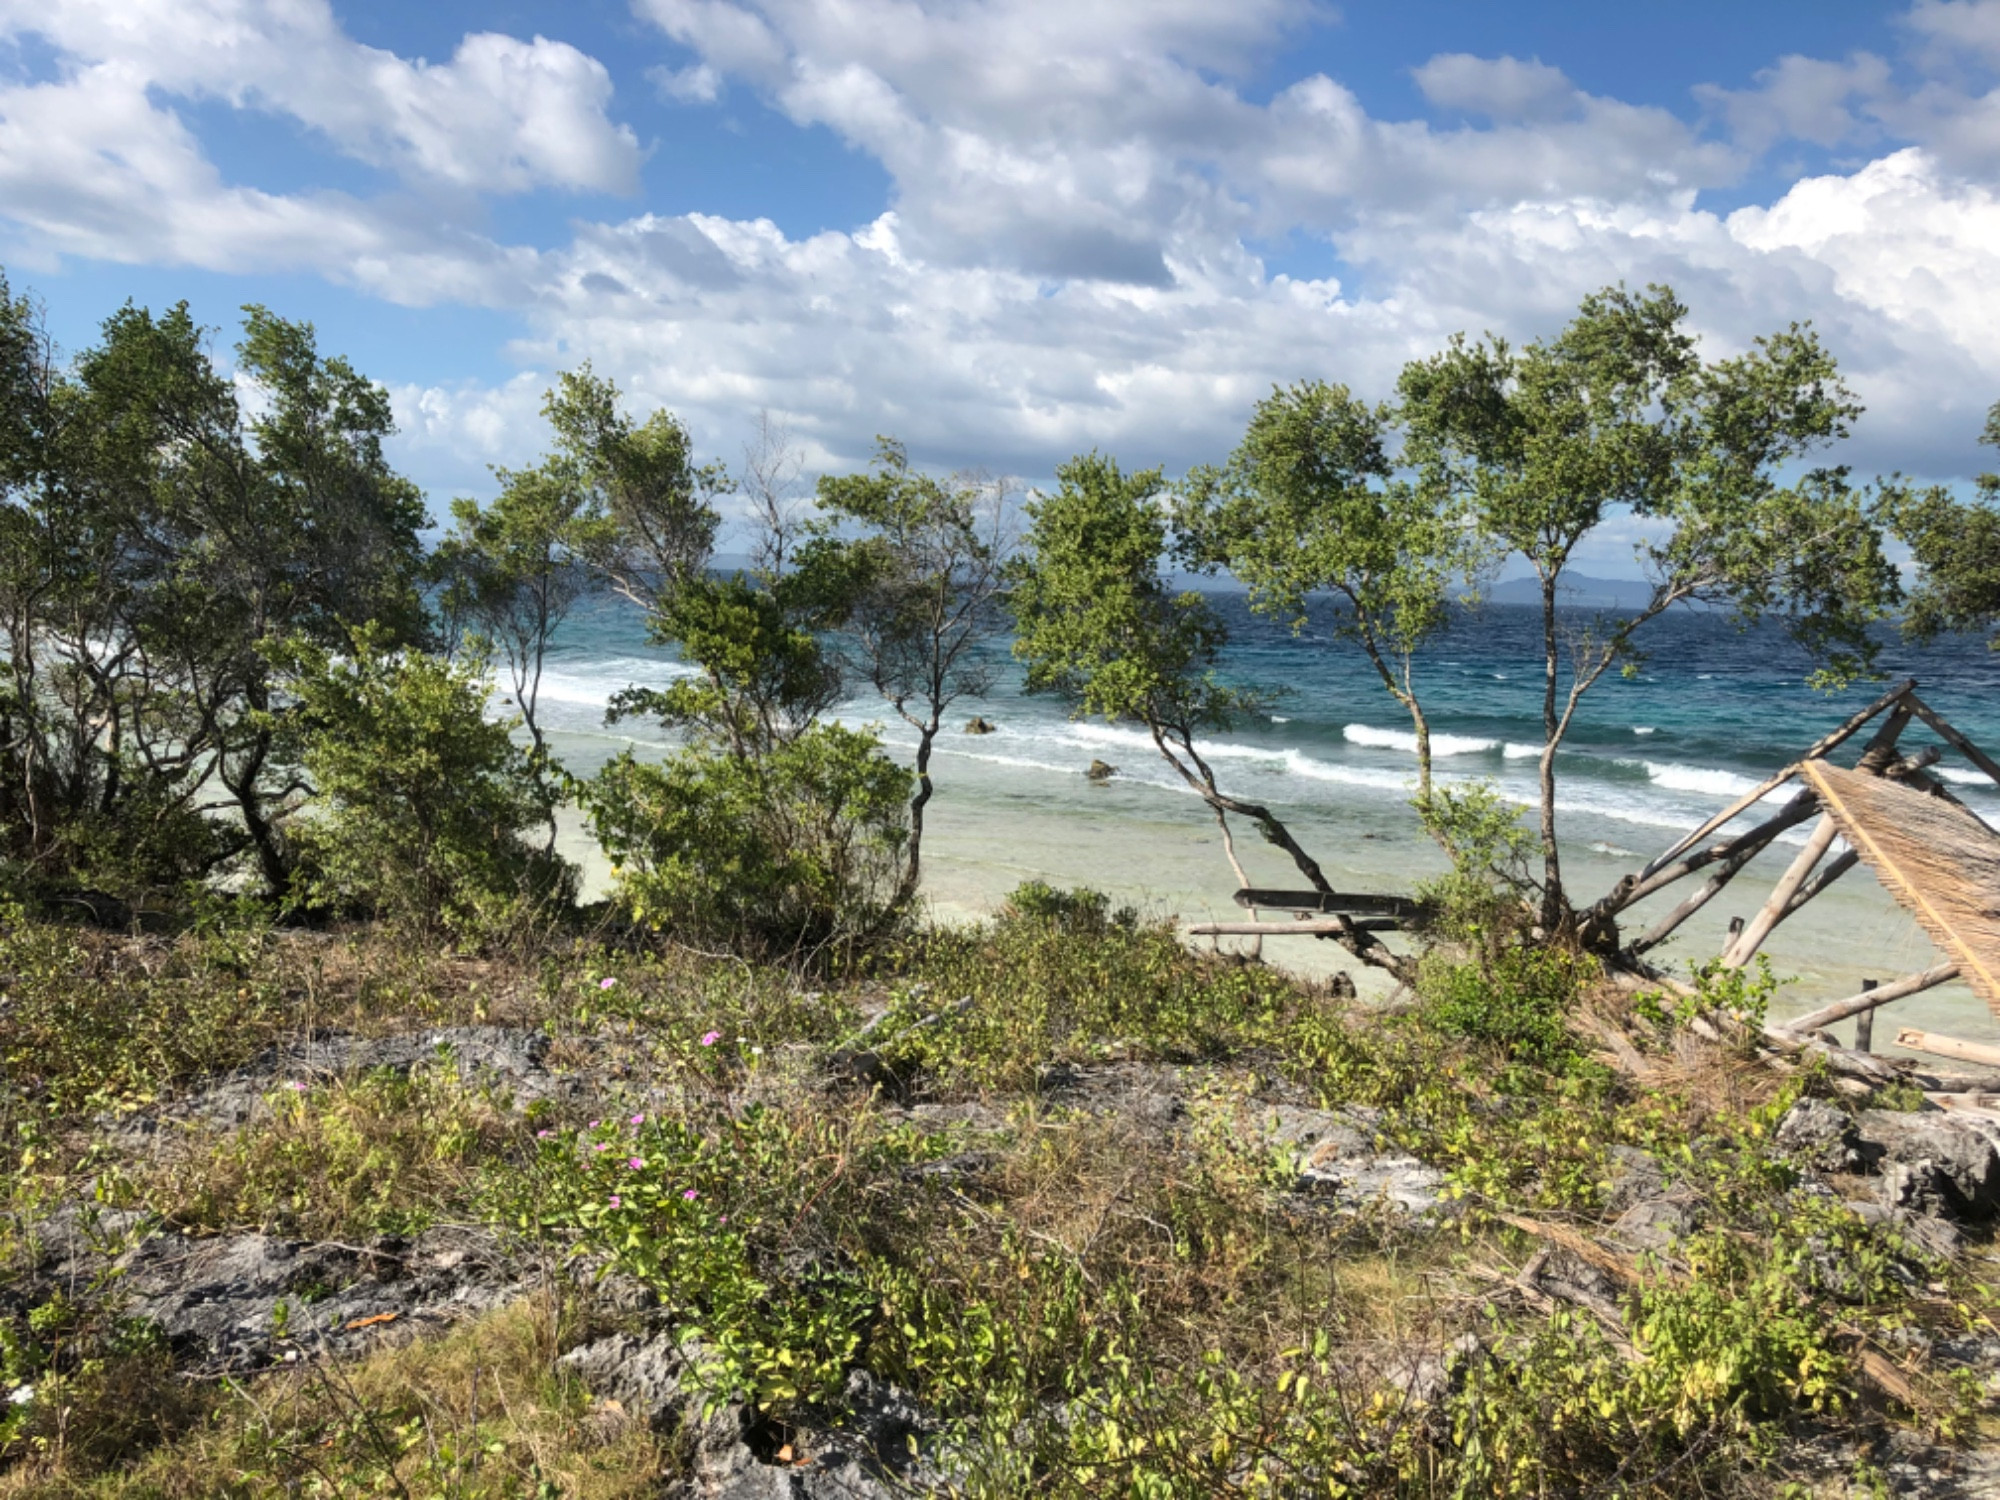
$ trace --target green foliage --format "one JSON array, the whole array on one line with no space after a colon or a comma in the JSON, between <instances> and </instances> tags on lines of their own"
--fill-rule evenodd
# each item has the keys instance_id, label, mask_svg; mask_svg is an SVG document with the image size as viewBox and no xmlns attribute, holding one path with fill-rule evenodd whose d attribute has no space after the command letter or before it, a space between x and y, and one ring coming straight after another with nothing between
<instances>
[{"instance_id":1,"label":"green foliage","mask_svg":"<svg viewBox=\"0 0 2000 1500\"><path fill-rule=\"evenodd\" d=\"M162 1166L129 1178L120 1191L138 1197L178 1228L209 1232L244 1230L311 1238L417 1234L441 1217L463 1214L472 1205L474 1174L483 1161L500 1156L516 1138L505 1100L459 1082L455 1065L447 1058L404 1074L384 1069L341 1082L318 1084L295 1080L281 1084L263 1099L264 1115L250 1128L189 1140Z\"/></svg>"},{"instance_id":2,"label":"green foliage","mask_svg":"<svg viewBox=\"0 0 2000 1500\"><path fill-rule=\"evenodd\" d=\"M1011 572L1008 602L1016 623L1014 654L1026 664L1027 690L1054 692L1075 703L1083 714L1170 728L1185 733L1228 726L1252 699L1220 683L1213 669L1225 637L1222 623L1198 593L1172 591L1160 571L1167 541L1160 470L1124 474L1115 460L1094 453L1058 466L1059 490L1029 502L1030 529Z\"/></svg>"},{"instance_id":3,"label":"green foliage","mask_svg":"<svg viewBox=\"0 0 2000 1500\"><path fill-rule=\"evenodd\" d=\"M1806 468L1813 453L1845 435L1859 408L1813 331L1799 326L1757 340L1741 357L1704 362L1684 325L1688 310L1664 287L1637 294L1620 287L1593 293L1561 333L1518 349L1497 338L1473 344L1457 336L1443 352L1407 365L1398 380L1407 461L1435 505L1463 504L1488 543L1526 558L1542 584L1544 669L1541 823L1544 927L1555 930L1566 918L1555 829L1554 756L1584 695L1611 669L1635 660L1635 637L1648 621L1684 599L1731 605L1743 621L1778 616L1832 685L1867 671L1877 648L1867 629L1900 595L1878 526L1840 468ZM1635 612L1578 629L1560 618L1562 577L1579 547L1620 509L1667 524L1642 552L1655 586L1650 601Z\"/></svg>"},{"instance_id":4,"label":"green foliage","mask_svg":"<svg viewBox=\"0 0 2000 1500\"><path fill-rule=\"evenodd\" d=\"M873 736L833 724L819 724L750 758L686 749L657 764L622 755L579 790L594 831L614 866L617 898L636 922L698 944L719 944L760 957L821 958L879 937L897 915L910 774L881 755Z\"/></svg>"},{"instance_id":5,"label":"green foliage","mask_svg":"<svg viewBox=\"0 0 2000 1500\"><path fill-rule=\"evenodd\" d=\"M302 898L320 906L363 909L413 931L443 931L465 942L495 937L539 903L568 904L574 876L562 860L529 847L521 835L548 818L547 798L505 723L486 718L488 688L477 664L453 664L431 656L390 654L378 633L356 631L350 656L342 660L303 642L284 653L303 726L302 761L316 784L317 808L292 834L306 871Z\"/></svg>"},{"instance_id":6,"label":"green foliage","mask_svg":"<svg viewBox=\"0 0 2000 1500\"><path fill-rule=\"evenodd\" d=\"M1640 996L1635 1007L1640 1015L1662 1029L1682 1028L1697 1018L1720 1015L1731 1017L1745 1025L1751 1034L1759 1034L1769 1014L1770 1004L1782 982L1774 972L1767 955L1758 954L1753 965L1729 968L1716 959L1697 966L1692 976L1696 983L1690 992L1669 996L1653 991Z\"/></svg>"},{"instance_id":7,"label":"green foliage","mask_svg":"<svg viewBox=\"0 0 2000 1500\"><path fill-rule=\"evenodd\" d=\"M1514 946L1474 962L1455 962L1436 952L1422 960L1419 983L1427 1020L1444 1032L1496 1047L1508 1058L1527 1060L1544 1067L1560 1068L1578 1054L1566 1020L1583 986L1597 973L1595 961L1556 949Z\"/></svg>"},{"instance_id":8,"label":"green foliage","mask_svg":"<svg viewBox=\"0 0 2000 1500\"><path fill-rule=\"evenodd\" d=\"M1529 862L1534 849L1533 834L1522 826L1519 807L1505 799L1490 780L1436 785L1413 800L1425 828L1447 852L1453 865L1448 874L1418 883L1414 896L1429 909L1428 929L1439 937L1489 953L1518 936L1533 910L1528 900L1534 889Z\"/></svg>"},{"instance_id":9,"label":"green foliage","mask_svg":"<svg viewBox=\"0 0 2000 1500\"><path fill-rule=\"evenodd\" d=\"M939 1093L1031 1088L1045 1066L1124 1053L1187 1060L1219 1056L1304 1003L1287 977L1261 968L1222 965L1191 954L1168 927L1106 917L1096 893L1017 890L1014 909L986 930L933 932L903 955L908 981L897 990L874 1045L884 1064L914 1090Z\"/></svg>"},{"instance_id":10,"label":"green foliage","mask_svg":"<svg viewBox=\"0 0 2000 1500\"><path fill-rule=\"evenodd\" d=\"M158 959L147 963L113 943L75 928L25 920L17 908L0 928L0 967L7 975L7 1002L0 1006L0 1067L15 1090L57 1112L124 1111L156 1100L169 1085L196 1074L228 1069L266 1043L289 1013L284 991L271 974L246 961L268 928L246 914L174 946Z\"/></svg>"},{"instance_id":11,"label":"green foliage","mask_svg":"<svg viewBox=\"0 0 2000 1500\"><path fill-rule=\"evenodd\" d=\"M1389 407L1369 407L1343 387L1311 381L1275 391L1255 409L1245 437L1224 468L1191 472L1176 509L1180 554L1190 565L1210 570L1223 566L1248 587L1253 610L1289 620L1296 634L1306 628L1308 596L1331 591L1345 607L1333 617L1335 633L1361 646L1387 691L1412 717L1418 740L1420 792L1430 791L1429 726L1418 701L1414 669L1415 652L1445 626L1454 582L1467 587L1479 564L1479 539L1460 513L1458 496L1395 479L1385 443L1395 416Z\"/></svg>"},{"instance_id":12,"label":"green foliage","mask_svg":"<svg viewBox=\"0 0 2000 1500\"><path fill-rule=\"evenodd\" d=\"M1138 913L1133 907L1120 907L1114 913L1108 895L1087 887L1067 889L1056 887L1038 879L1031 879L1015 887L1006 898L1003 909L1009 916L1045 924L1083 936L1099 936L1112 927L1130 930L1138 925Z\"/></svg>"},{"instance_id":13,"label":"green foliage","mask_svg":"<svg viewBox=\"0 0 2000 1500\"><path fill-rule=\"evenodd\" d=\"M1878 514L1898 540L1909 548L1919 573L1902 622L1906 635L1927 643L1946 633L1994 631L1990 646L2000 651L2000 474L1979 475L1974 497L1962 498L1943 485L1914 489L1896 479L1883 485L1877 502ZM2000 449L2000 402L1989 411L1980 442Z\"/></svg>"}]
</instances>

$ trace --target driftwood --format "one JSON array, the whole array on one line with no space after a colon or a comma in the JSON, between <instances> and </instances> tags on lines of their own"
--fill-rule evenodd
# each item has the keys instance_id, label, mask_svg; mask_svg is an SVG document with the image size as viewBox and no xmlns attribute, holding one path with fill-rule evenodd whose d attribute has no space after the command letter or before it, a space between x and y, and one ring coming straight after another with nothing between
<instances>
[{"instance_id":1,"label":"driftwood","mask_svg":"<svg viewBox=\"0 0 2000 1500\"><path fill-rule=\"evenodd\" d=\"M1897 1033L1897 1044L1909 1050L2000 1068L2000 1046L1971 1042L1915 1028L1904 1028Z\"/></svg>"},{"instance_id":2,"label":"driftwood","mask_svg":"<svg viewBox=\"0 0 2000 1500\"><path fill-rule=\"evenodd\" d=\"M1389 917L1352 919L1343 917L1327 921L1259 922L1216 922L1191 924L1187 929L1188 936L1251 936L1260 937L1298 935L1335 938L1356 931L1371 933L1399 930L1400 919Z\"/></svg>"},{"instance_id":3,"label":"driftwood","mask_svg":"<svg viewBox=\"0 0 2000 1500\"><path fill-rule=\"evenodd\" d=\"M1883 1004L1928 990L1958 977L1958 966L1954 963L1946 963L1829 1004L1783 1023L1784 1029L1803 1034L1874 1009Z\"/></svg>"},{"instance_id":4,"label":"driftwood","mask_svg":"<svg viewBox=\"0 0 2000 1500\"><path fill-rule=\"evenodd\" d=\"M1382 916L1419 920L1430 910L1425 904L1408 897L1377 894L1243 888L1233 894L1234 903L1244 907L1322 913L1337 913L1349 916Z\"/></svg>"}]
</instances>

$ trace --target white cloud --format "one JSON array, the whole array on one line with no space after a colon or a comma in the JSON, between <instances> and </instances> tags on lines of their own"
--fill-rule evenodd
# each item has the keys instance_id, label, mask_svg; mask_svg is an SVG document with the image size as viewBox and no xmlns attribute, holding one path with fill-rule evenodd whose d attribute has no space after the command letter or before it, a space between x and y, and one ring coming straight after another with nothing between
<instances>
[{"instance_id":1,"label":"white cloud","mask_svg":"<svg viewBox=\"0 0 2000 1500\"><path fill-rule=\"evenodd\" d=\"M1437 55L1415 70L1414 77L1425 98L1438 107L1510 121L1554 118L1568 111L1576 101L1577 91L1561 71L1536 59L1524 60L1511 57L1488 59L1462 53Z\"/></svg>"},{"instance_id":2,"label":"white cloud","mask_svg":"<svg viewBox=\"0 0 2000 1500\"><path fill-rule=\"evenodd\" d=\"M0 0L0 36L40 35L60 52L71 80L94 69L113 68L168 97L209 98L294 117L348 154L419 181L485 192L518 192L538 186L627 193L636 187L641 154L634 134L606 116L613 87L604 65L563 42L476 33L465 38L448 64L408 60L347 38L325 0L62 0Z\"/></svg>"},{"instance_id":3,"label":"white cloud","mask_svg":"<svg viewBox=\"0 0 2000 1500\"><path fill-rule=\"evenodd\" d=\"M590 357L642 403L688 416L707 452L732 456L760 407L787 417L820 464L864 462L876 432L897 433L922 460L1046 475L1065 454L1095 445L1170 467L1220 455L1271 382L1326 375L1385 396L1400 365L1462 328L1529 338L1555 329L1584 292L1611 281L1674 283L1719 352L1799 316L1816 319L1871 405L1856 462L1936 473L1973 460L1972 435L2000 377L2000 224L1976 137L1987 103L1955 77L1898 74L1874 58L1778 60L1750 90L1702 97L1732 134L1720 140L1666 110L1582 93L1542 63L1444 56L1417 72L1431 102L1492 124L1379 119L1332 76L1300 78L1263 100L1238 81L1311 12L1295 0L969 0L934 8L903 0L639 0L665 35L693 54L647 76L670 96L699 103L747 87L802 124L825 125L891 173L895 201L869 224L789 236L770 221L648 211L575 227L570 243L548 251L495 243L478 229L476 195L540 183L609 184L636 164L636 147L604 115L611 84L595 62L557 43L475 35L437 67L360 47L341 36L322 0L181 0L172 13L203 19L203 45L170 34L165 0L72 0L42 19L67 61L55 81L0 90L0 209L19 250L241 269L306 268L398 300L470 302L518 311L525 331L511 353L534 372L494 387L396 388L403 460L436 489L481 488L485 462L522 463L538 444L542 374ZM177 98L224 98L258 110L318 87L286 108L350 152L403 173L413 190L368 202L323 193L266 194L224 182L172 106ZM1768 204L1721 217L1700 196L1781 139L1850 144L1886 136L1879 160L1798 183ZM1261 235L1326 250L1328 271L1275 275L1253 249ZM23 25L19 0L0 0L0 28Z\"/></svg>"}]
</instances>

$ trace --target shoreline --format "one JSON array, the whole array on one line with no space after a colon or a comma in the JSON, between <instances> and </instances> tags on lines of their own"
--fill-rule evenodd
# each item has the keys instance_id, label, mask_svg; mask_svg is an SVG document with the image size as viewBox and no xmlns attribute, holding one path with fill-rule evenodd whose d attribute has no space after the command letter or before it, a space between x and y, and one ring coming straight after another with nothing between
<instances>
[{"instance_id":1,"label":"shoreline","mask_svg":"<svg viewBox=\"0 0 2000 1500\"><path fill-rule=\"evenodd\" d=\"M1097 784L1042 768L1007 766L964 753L940 739L935 796L927 811L923 890L929 917L944 924L984 920L1023 879L1038 878L1060 886L1090 886L1147 914L1186 922L1241 916L1231 897L1235 886L1212 815L1198 800L1125 775ZM1777 1021L1861 990L1865 978L1885 982L1939 962L1928 937L1861 866L1776 930L1763 949L1782 985L1770 1009ZM1358 797L1335 808L1279 808L1337 887L1399 894L1444 868L1442 858L1403 801ZM1790 847L1775 847L1745 868L1725 895L1691 920L1661 956L1677 973L1721 950L1730 917L1754 913L1792 858ZM1922 1027L1971 1041L2000 1044L2000 1023L1965 985L1953 984L1896 1002L1879 1013L1876 1051L1908 1056L1890 1040L1898 1026ZM1625 852L1635 840L1628 831L1621 845L1594 839L1586 816L1569 815L1563 873L1572 890L1593 898L1647 856ZM1264 961L1307 977L1351 973L1363 999L1384 999L1394 984L1329 941L1283 937L1264 944ZM563 810L558 848L580 866L585 897L601 896L609 887L609 867L573 808ZM1297 883L1290 861L1239 829L1236 848L1250 876L1261 886ZM610 736L554 734L578 775L615 753ZM1680 897L1665 891L1626 914L1629 926L1647 924ZM1248 939L1197 940L1244 952ZM1843 1042L1852 1042L1853 1021L1832 1028Z\"/></svg>"}]
</instances>

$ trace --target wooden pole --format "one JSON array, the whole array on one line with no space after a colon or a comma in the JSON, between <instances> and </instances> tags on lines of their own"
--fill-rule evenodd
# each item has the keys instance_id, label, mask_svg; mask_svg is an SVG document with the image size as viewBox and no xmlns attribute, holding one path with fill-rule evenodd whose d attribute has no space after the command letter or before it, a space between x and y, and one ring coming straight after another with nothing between
<instances>
[{"instance_id":1,"label":"wooden pole","mask_svg":"<svg viewBox=\"0 0 2000 1500\"><path fill-rule=\"evenodd\" d=\"M1970 1042L1919 1029L1906 1028L1899 1031L1896 1040L1898 1045L1911 1050L1992 1066L2000 1066L2000 1046Z\"/></svg>"},{"instance_id":2,"label":"wooden pole","mask_svg":"<svg viewBox=\"0 0 2000 1500\"><path fill-rule=\"evenodd\" d=\"M1991 759L1972 742L1912 693L1909 698L1909 705L1929 728L1962 753L1998 784L2000 784L2000 764Z\"/></svg>"},{"instance_id":3,"label":"wooden pole","mask_svg":"<svg viewBox=\"0 0 2000 1500\"><path fill-rule=\"evenodd\" d=\"M1795 762L1705 822L1643 868L1638 879L1648 877L1761 799L1797 772ZM1823 756L1852 736L1878 714L1914 690L1917 685L1915 678L1906 678L1878 699L1808 748L1798 759L1803 760ZM2000 771L1994 771L1996 779L2000 779Z\"/></svg>"},{"instance_id":4,"label":"wooden pole","mask_svg":"<svg viewBox=\"0 0 2000 1500\"><path fill-rule=\"evenodd\" d=\"M1869 1008L1860 1012L1856 1020L1855 1050L1863 1052L1872 1052L1872 1027L1875 1014L1875 1005L1871 1004ZM1878 982L1873 979L1864 979L1862 983L1862 996L1868 996L1877 989Z\"/></svg>"},{"instance_id":5,"label":"wooden pole","mask_svg":"<svg viewBox=\"0 0 2000 1500\"><path fill-rule=\"evenodd\" d=\"M1810 790L1800 792L1774 816L1733 838L1689 854L1637 882L1603 904L1607 915L1624 909L1693 872L1719 860L1728 861L1730 875L1783 832L1809 819L1817 807L1817 798Z\"/></svg>"},{"instance_id":6,"label":"wooden pole","mask_svg":"<svg viewBox=\"0 0 2000 1500\"><path fill-rule=\"evenodd\" d=\"M1724 967L1739 968L1746 964L1786 914L1792 898L1837 837L1839 829L1830 814L1823 817L1804 847L1780 880L1767 901L1719 961Z\"/></svg>"},{"instance_id":7,"label":"wooden pole","mask_svg":"<svg viewBox=\"0 0 2000 1500\"><path fill-rule=\"evenodd\" d=\"M1823 1006L1811 1012L1780 1024L1783 1029L1804 1032L1818 1029L1855 1015L1871 1012L1882 1005L1941 985L1959 977L1956 963L1946 963L1879 987L1876 981L1867 981L1861 993Z\"/></svg>"},{"instance_id":8,"label":"wooden pole","mask_svg":"<svg viewBox=\"0 0 2000 1500\"><path fill-rule=\"evenodd\" d=\"M1779 920L1790 916L1859 863L1860 855L1850 848L1836 857L1812 876L1794 895Z\"/></svg>"},{"instance_id":9,"label":"wooden pole","mask_svg":"<svg viewBox=\"0 0 2000 1500\"><path fill-rule=\"evenodd\" d=\"M1635 888L1634 900L1719 857L1724 860L1722 867L1696 892L1681 902L1626 950L1636 956L1656 946L1723 889L1734 876L1782 832L1808 819L1817 808L1817 797L1806 791L1794 799L1782 813L1731 841L1690 856ZM1731 928L1732 941L1742 925L1737 918Z\"/></svg>"}]
</instances>

